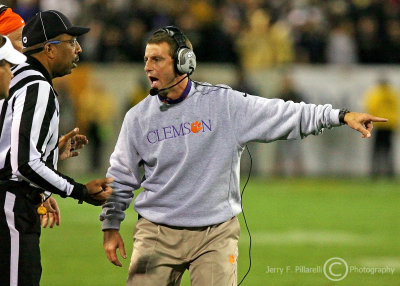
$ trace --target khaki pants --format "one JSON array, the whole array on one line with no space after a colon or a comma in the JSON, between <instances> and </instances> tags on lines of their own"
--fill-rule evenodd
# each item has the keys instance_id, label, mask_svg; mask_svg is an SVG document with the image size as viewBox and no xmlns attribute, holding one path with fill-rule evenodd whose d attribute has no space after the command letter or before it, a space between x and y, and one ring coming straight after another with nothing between
<instances>
[{"instance_id":1,"label":"khaki pants","mask_svg":"<svg viewBox=\"0 0 400 286\"><path fill-rule=\"evenodd\" d=\"M153 223L143 218L139 219L134 230L134 246L129 271L127 286L166 286L179 285L184 271L188 268L192 286L237 286L237 270L238 242L240 231L240 226L237 217L233 218L223 223L206 227L194 227L190 228L172 227Z\"/></svg>"}]
</instances>

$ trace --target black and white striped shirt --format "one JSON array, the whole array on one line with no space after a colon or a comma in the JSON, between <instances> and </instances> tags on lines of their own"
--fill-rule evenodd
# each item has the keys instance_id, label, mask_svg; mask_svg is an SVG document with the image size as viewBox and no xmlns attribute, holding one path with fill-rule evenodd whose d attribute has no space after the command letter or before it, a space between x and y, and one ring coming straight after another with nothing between
<instances>
[{"instance_id":1,"label":"black and white striped shirt","mask_svg":"<svg viewBox=\"0 0 400 286\"><path fill-rule=\"evenodd\" d=\"M64 175L57 171L58 153L58 146L59 106L56 93L53 88L50 76L41 63L32 57L28 57L28 61L13 68L14 77L11 81L9 93L9 97L0 103L1 110L0 121L0 180L27 181L32 185L52 193L56 193L64 197L69 196L80 199L85 191L85 186Z\"/></svg>"}]
</instances>

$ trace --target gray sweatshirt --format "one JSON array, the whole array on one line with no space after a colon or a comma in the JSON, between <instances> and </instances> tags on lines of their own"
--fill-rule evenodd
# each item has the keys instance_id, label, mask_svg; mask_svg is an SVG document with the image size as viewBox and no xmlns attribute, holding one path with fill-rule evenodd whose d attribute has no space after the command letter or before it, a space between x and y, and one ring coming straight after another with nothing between
<instances>
[{"instance_id":1,"label":"gray sweatshirt","mask_svg":"<svg viewBox=\"0 0 400 286\"><path fill-rule=\"evenodd\" d=\"M133 208L143 217L153 222L172 226L193 227L212 225L226 221L241 212L239 178L240 157L246 143L251 141L266 142L283 139L299 139L311 134L317 135L324 129L340 125L338 118L339 109L332 109L332 105L318 105L288 102L278 99L268 99L250 95L227 88L211 86L202 86L194 82L186 99L179 103L160 108L163 104L158 97L149 96L127 112L113 153L107 175L114 178L112 185L114 192L104 206L100 217L103 229L118 229L134 196L133 191L141 187L145 190L137 196ZM144 166L144 177L140 172L140 166Z\"/></svg>"}]
</instances>

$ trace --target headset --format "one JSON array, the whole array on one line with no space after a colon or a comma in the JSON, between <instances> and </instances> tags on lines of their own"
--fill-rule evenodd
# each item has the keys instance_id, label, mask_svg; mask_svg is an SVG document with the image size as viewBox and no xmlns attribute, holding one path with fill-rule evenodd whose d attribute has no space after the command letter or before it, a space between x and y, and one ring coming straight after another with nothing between
<instances>
[{"instance_id":1,"label":"headset","mask_svg":"<svg viewBox=\"0 0 400 286\"><path fill-rule=\"evenodd\" d=\"M187 37L184 34L178 27L174 26L167 26L154 32L153 35L163 32L168 34L176 42L178 47L174 54L174 63L175 71L180 75L186 74L191 75L196 68L196 57L193 51L186 45L186 41Z\"/></svg>"}]
</instances>

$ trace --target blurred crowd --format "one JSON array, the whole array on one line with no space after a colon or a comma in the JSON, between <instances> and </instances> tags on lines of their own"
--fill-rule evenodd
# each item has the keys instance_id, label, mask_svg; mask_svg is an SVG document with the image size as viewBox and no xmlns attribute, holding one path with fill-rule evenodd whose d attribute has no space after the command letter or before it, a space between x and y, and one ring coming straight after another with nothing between
<instances>
[{"instance_id":1,"label":"blurred crowd","mask_svg":"<svg viewBox=\"0 0 400 286\"><path fill-rule=\"evenodd\" d=\"M139 62L143 60L144 42L151 32L163 26L173 24L183 29L193 43L196 54L200 62L227 62L240 65L247 69L277 67L293 63L330 63L341 64L364 63L400 63L400 4L398 0L161 0L70 0L66 1L54 0L9 0L4 2L11 7L26 20L40 10L57 9L69 16L73 22L90 26L92 30L86 37L81 40L84 50L83 58L90 61L101 62Z\"/></svg>"}]
</instances>

